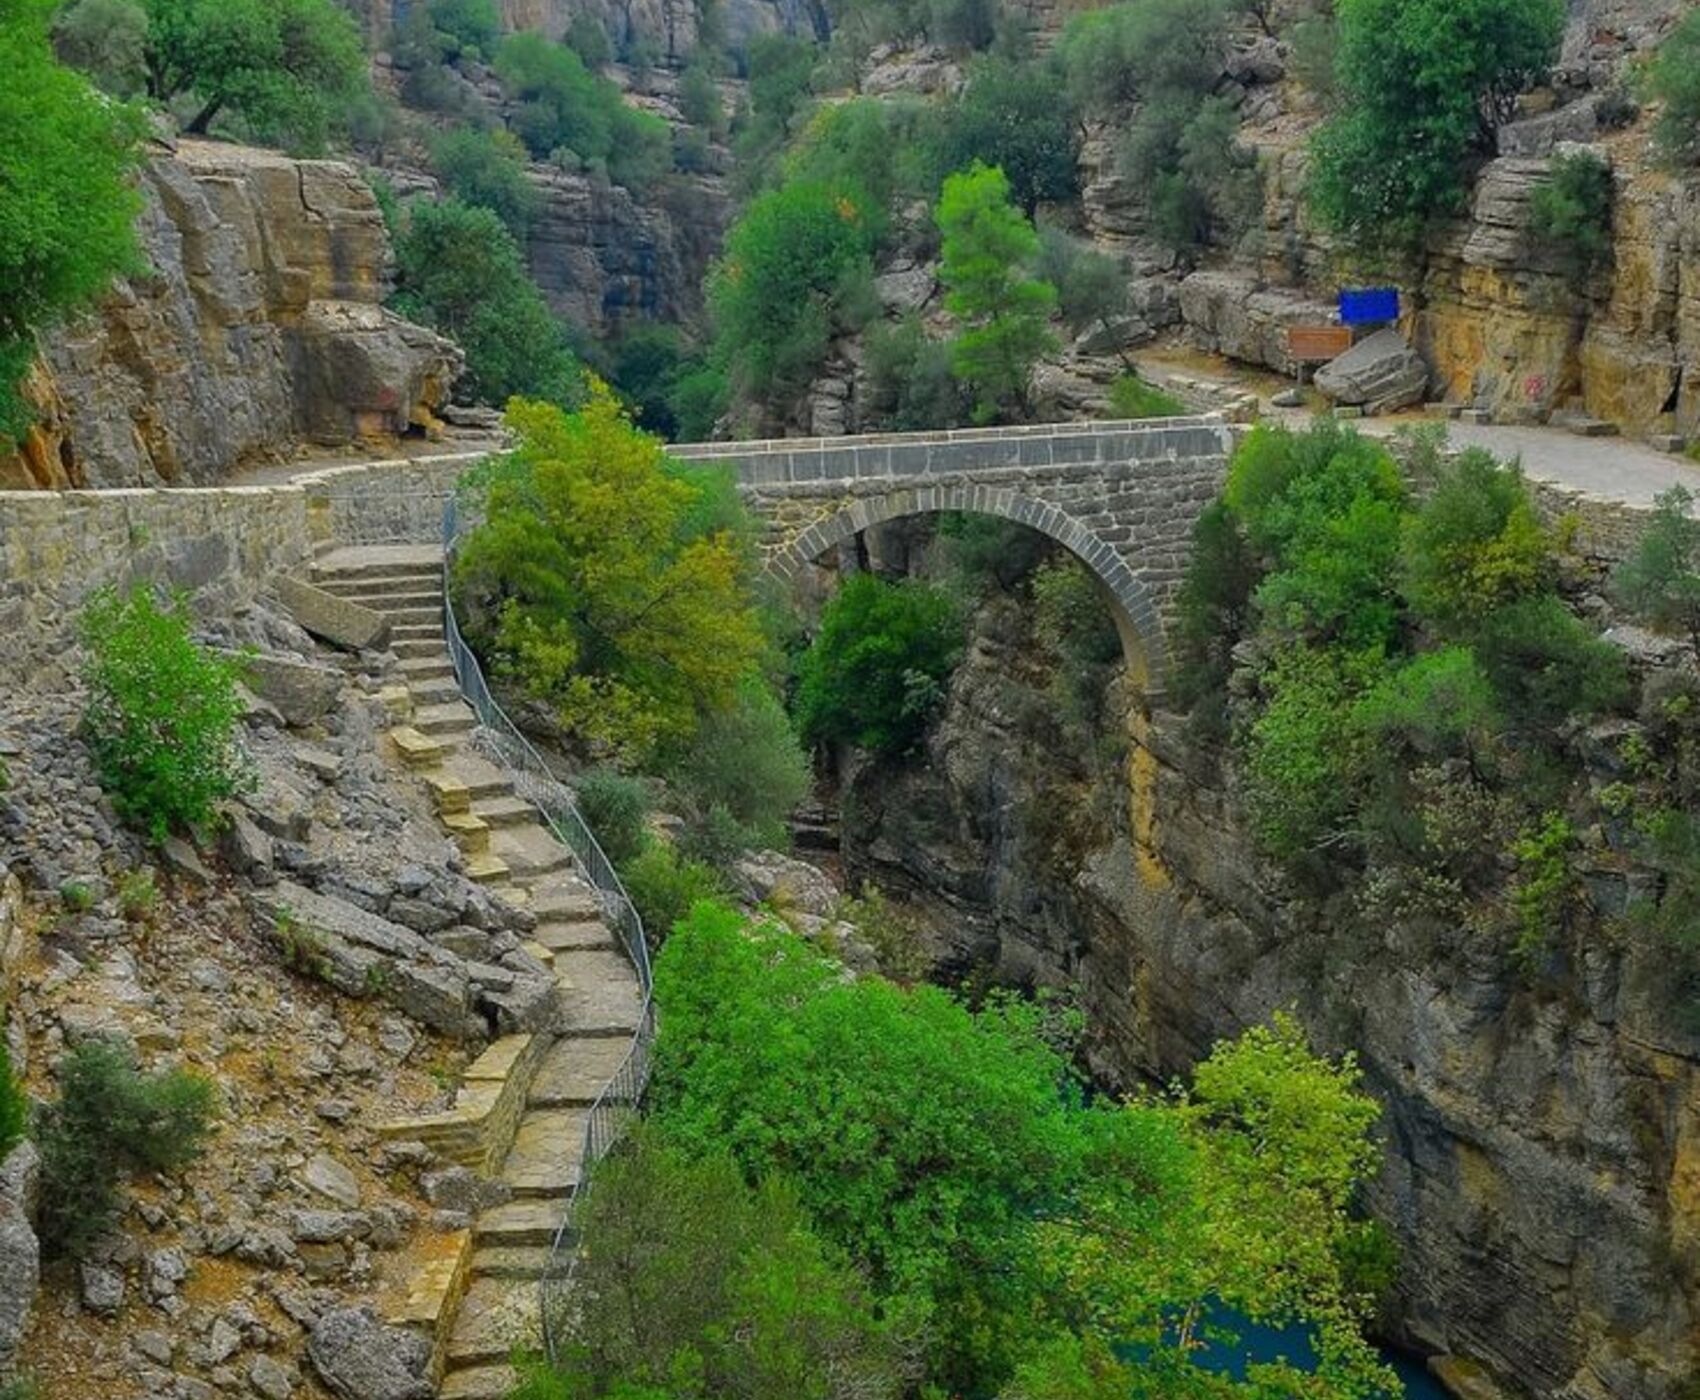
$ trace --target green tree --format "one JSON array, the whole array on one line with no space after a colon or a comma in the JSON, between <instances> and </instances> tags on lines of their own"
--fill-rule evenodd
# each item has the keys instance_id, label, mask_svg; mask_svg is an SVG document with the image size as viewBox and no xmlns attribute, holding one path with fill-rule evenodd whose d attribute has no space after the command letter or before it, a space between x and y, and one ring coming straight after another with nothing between
<instances>
[{"instance_id":1,"label":"green tree","mask_svg":"<svg viewBox=\"0 0 1700 1400\"><path fill-rule=\"evenodd\" d=\"M1658 147L1670 164L1690 167L1700 162L1700 12L1689 10L1660 46L1645 75L1649 94L1662 105L1654 133Z\"/></svg>"},{"instance_id":2,"label":"green tree","mask_svg":"<svg viewBox=\"0 0 1700 1400\"><path fill-rule=\"evenodd\" d=\"M178 1171L196 1159L213 1127L215 1095L210 1081L182 1070L141 1074L129 1052L109 1041L90 1039L72 1050L58 1068L59 1097L39 1110L33 1132L42 1158L42 1195L39 1226L45 1246L54 1253L78 1256L114 1225L121 1202L117 1189L124 1174Z\"/></svg>"},{"instance_id":3,"label":"green tree","mask_svg":"<svg viewBox=\"0 0 1700 1400\"><path fill-rule=\"evenodd\" d=\"M961 654L963 623L953 600L941 590L915 579L892 584L866 573L849 578L822 610L819 629L798 664L797 714L803 735L811 743L844 742L889 755L903 754L919 742Z\"/></svg>"},{"instance_id":4,"label":"green tree","mask_svg":"<svg viewBox=\"0 0 1700 1400\"><path fill-rule=\"evenodd\" d=\"M691 745L672 766L672 776L701 816L720 808L737 824L744 844L783 847L787 844L784 820L809 791L811 776L808 761L782 705L760 677L747 677L729 706L707 712Z\"/></svg>"},{"instance_id":5,"label":"green tree","mask_svg":"<svg viewBox=\"0 0 1700 1400\"><path fill-rule=\"evenodd\" d=\"M1232 650L1245 634L1251 619L1251 599L1261 573L1234 517L1225 502L1217 501L1206 507L1193 527L1187 569L1177 601L1176 654L1171 690L1177 706L1192 713L1194 732L1209 740L1227 737L1227 685L1233 669Z\"/></svg>"},{"instance_id":6,"label":"green tree","mask_svg":"<svg viewBox=\"0 0 1700 1400\"><path fill-rule=\"evenodd\" d=\"M717 355L740 392L765 400L784 401L803 390L820 366L834 333L858 328L864 316L859 292L868 285L882 223L867 196L858 190L814 181L793 181L756 198L730 230L722 257L711 274L709 292Z\"/></svg>"},{"instance_id":7,"label":"green tree","mask_svg":"<svg viewBox=\"0 0 1700 1400\"><path fill-rule=\"evenodd\" d=\"M711 71L700 62L688 65L680 80L679 97L681 111L686 121L699 128L714 140L724 140L728 130L727 119L719 87Z\"/></svg>"},{"instance_id":8,"label":"green tree","mask_svg":"<svg viewBox=\"0 0 1700 1400\"><path fill-rule=\"evenodd\" d=\"M430 0L427 9L430 21L436 31L447 37L452 45L448 57L488 55L493 51L501 32L501 15L494 0Z\"/></svg>"},{"instance_id":9,"label":"green tree","mask_svg":"<svg viewBox=\"0 0 1700 1400\"><path fill-rule=\"evenodd\" d=\"M676 1400L894 1400L902 1393L902 1332L877 1314L867 1287L840 1251L819 1238L801 1204L797 1187L776 1175L750 1186L725 1150L687 1151L670 1143L663 1124L642 1127L597 1169L582 1226L584 1245L574 1282L575 1300L558 1376L538 1375L513 1400L560 1400L589 1395L627 1395L632 1386L651 1386Z\"/></svg>"},{"instance_id":10,"label":"green tree","mask_svg":"<svg viewBox=\"0 0 1700 1400\"><path fill-rule=\"evenodd\" d=\"M438 329L455 339L466 353L466 370L460 389L476 401L500 407L516 394L571 407L582 397L582 376L561 329L527 273L517 244L494 212L449 200L439 203L416 198L405 205L395 243L397 278L394 305L403 315Z\"/></svg>"},{"instance_id":11,"label":"green tree","mask_svg":"<svg viewBox=\"0 0 1700 1400\"><path fill-rule=\"evenodd\" d=\"M802 37L778 33L759 36L750 42L747 64L750 104L741 122L734 122L736 166L744 192L760 189L771 166L809 106L816 55L814 46Z\"/></svg>"},{"instance_id":12,"label":"green tree","mask_svg":"<svg viewBox=\"0 0 1700 1400\"><path fill-rule=\"evenodd\" d=\"M523 146L506 131L491 132L468 126L454 128L433 137L430 143L432 166L453 198L467 205L487 209L497 215L516 241L523 241L538 207L538 195L526 172Z\"/></svg>"},{"instance_id":13,"label":"green tree","mask_svg":"<svg viewBox=\"0 0 1700 1400\"><path fill-rule=\"evenodd\" d=\"M1094 328L1109 334L1116 319L1127 314L1130 280L1119 259L1096 250L1091 244L1047 223L1039 226L1040 254L1037 270L1040 276L1057 288L1059 314L1075 336Z\"/></svg>"},{"instance_id":14,"label":"green tree","mask_svg":"<svg viewBox=\"0 0 1700 1400\"><path fill-rule=\"evenodd\" d=\"M1056 303L1056 288L1029 274L1040 247L1033 227L1010 202L1009 184L999 169L977 164L945 181L935 216L942 236L940 276L947 290L945 307L966 326L952 345L953 368L977 393L977 417L987 422L1009 412L1025 420L1032 417L1031 375L1037 360L1057 347L1046 322Z\"/></svg>"},{"instance_id":15,"label":"green tree","mask_svg":"<svg viewBox=\"0 0 1700 1400\"><path fill-rule=\"evenodd\" d=\"M52 39L60 60L88 75L104 92L129 100L143 92L146 80L145 53L148 19L137 0L75 0L61 9L53 22Z\"/></svg>"},{"instance_id":16,"label":"green tree","mask_svg":"<svg viewBox=\"0 0 1700 1400\"><path fill-rule=\"evenodd\" d=\"M614 50L606 29L601 21L586 11L574 14L562 41L576 53L587 67L594 70L606 67L614 59Z\"/></svg>"},{"instance_id":17,"label":"green tree","mask_svg":"<svg viewBox=\"0 0 1700 1400\"><path fill-rule=\"evenodd\" d=\"M88 696L81 726L99 783L109 792L119 815L159 842L173 831L204 826L216 820L220 802L244 788L248 771L235 741L235 729L244 707L237 690L241 664L214 654L193 640L188 613L182 601L161 609L148 588L140 586L126 596L106 589L84 605L80 626L87 655L83 670Z\"/></svg>"},{"instance_id":18,"label":"green tree","mask_svg":"<svg viewBox=\"0 0 1700 1400\"><path fill-rule=\"evenodd\" d=\"M868 386L867 406L868 426L885 431L926 431L964 426L971 417L971 406L952 371L950 344L931 338L918 316L912 314L896 322L880 322L870 327L866 339Z\"/></svg>"},{"instance_id":19,"label":"green tree","mask_svg":"<svg viewBox=\"0 0 1700 1400\"><path fill-rule=\"evenodd\" d=\"M1059 99L1055 77L1042 65L988 56L975 64L964 88L934 138L936 168L943 173L967 169L974 161L1002 169L1011 195L1030 219L1041 202L1070 200L1078 191L1079 128L1068 103Z\"/></svg>"},{"instance_id":20,"label":"green tree","mask_svg":"<svg viewBox=\"0 0 1700 1400\"><path fill-rule=\"evenodd\" d=\"M584 407L571 416L550 405L519 402L508 411L517 446L488 475L483 522L461 547L454 581L469 638L499 669L553 708L560 722L577 735L641 760L662 744L688 742L704 713L728 706L762 654L763 637L748 591L750 560L740 541L725 529L704 529L698 509L705 490L674 471L658 440L633 428L606 387L596 383Z\"/></svg>"},{"instance_id":21,"label":"green tree","mask_svg":"<svg viewBox=\"0 0 1700 1400\"><path fill-rule=\"evenodd\" d=\"M1474 159L1491 150L1495 128L1510 116L1517 95L1541 77L1556 54L1564 16L1560 0L1337 0L1337 73L1342 108L1316 135L1309 187L1310 201L1323 222L1369 256L1399 251L1417 241L1430 220L1458 212Z\"/></svg>"},{"instance_id":22,"label":"green tree","mask_svg":"<svg viewBox=\"0 0 1700 1400\"><path fill-rule=\"evenodd\" d=\"M1573 288L1584 289L1610 257L1615 186L1611 165L1590 151L1578 151L1554 156L1548 174L1530 194L1529 227L1535 241L1557 261Z\"/></svg>"},{"instance_id":23,"label":"green tree","mask_svg":"<svg viewBox=\"0 0 1700 1400\"><path fill-rule=\"evenodd\" d=\"M238 116L253 135L306 152L320 151L342 122L342 114L367 84L367 64L354 19L332 0L143 0L148 19L145 57L148 96L165 104L184 96L197 104L186 130L202 134L226 110Z\"/></svg>"},{"instance_id":24,"label":"green tree","mask_svg":"<svg viewBox=\"0 0 1700 1400\"><path fill-rule=\"evenodd\" d=\"M1596 713L1622 702L1627 686L1625 655L1572 613L1553 592L1528 596L1498 609L1480 621L1472 633L1472 648L1493 682L1508 720L1531 734L1550 738L1572 716Z\"/></svg>"},{"instance_id":25,"label":"green tree","mask_svg":"<svg viewBox=\"0 0 1700 1400\"><path fill-rule=\"evenodd\" d=\"M54 7L50 0L19 0L0 14L0 67L8 76L0 88L0 451L24 435L35 415L18 390L34 357L36 332L101 295L115 276L142 270L133 222L141 204L127 177L139 159L142 125L137 112L102 99L83 79L55 61L46 28Z\"/></svg>"},{"instance_id":26,"label":"green tree","mask_svg":"<svg viewBox=\"0 0 1700 1400\"><path fill-rule=\"evenodd\" d=\"M1657 495L1651 520L1638 539L1633 553L1612 573L1612 591L1619 601L1656 629L1685 634L1700 656L1700 522L1693 517L1694 493L1679 485Z\"/></svg>"}]
</instances>

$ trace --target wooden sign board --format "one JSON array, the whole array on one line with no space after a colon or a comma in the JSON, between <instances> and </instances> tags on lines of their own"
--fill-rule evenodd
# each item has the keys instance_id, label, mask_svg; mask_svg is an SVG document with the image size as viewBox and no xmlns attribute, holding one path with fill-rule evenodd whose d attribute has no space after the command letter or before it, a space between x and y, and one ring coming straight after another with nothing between
<instances>
[{"instance_id":1,"label":"wooden sign board","mask_svg":"<svg viewBox=\"0 0 1700 1400\"><path fill-rule=\"evenodd\" d=\"M1329 361L1351 348L1353 341L1352 328L1342 325L1322 326L1290 326L1286 332L1288 353L1294 361L1301 363L1319 363Z\"/></svg>"}]
</instances>

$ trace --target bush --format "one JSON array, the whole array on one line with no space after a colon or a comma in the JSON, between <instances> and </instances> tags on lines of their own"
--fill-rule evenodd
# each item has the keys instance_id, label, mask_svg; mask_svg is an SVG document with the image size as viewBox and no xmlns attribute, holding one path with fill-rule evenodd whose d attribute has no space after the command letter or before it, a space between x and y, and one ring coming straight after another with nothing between
<instances>
[{"instance_id":1,"label":"bush","mask_svg":"<svg viewBox=\"0 0 1700 1400\"><path fill-rule=\"evenodd\" d=\"M527 272L518 245L495 213L450 200L438 204L417 198L405 205L395 243L397 279L393 305L401 314L435 328L454 338L466 354L466 370L457 391L480 403L500 407L517 395L571 407L583 398L583 376L562 331Z\"/></svg>"},{"instance_id":2,"label":"bush","mask_svg":"<svg viewBox=\"0 0 1700 1400\"><path fill-rule=\"evenodd\" d=\"M700 901L720 898L726 893L719 871L703 861L684 856L668 842L653 837L619 869L620 878L652 941L665 940Z\"/></svg>"},{"instance_id":3,"label":"bush","mask_svg":"<svg viewBox=\"0 0 1700 1400\"><path fill-rule=\"evenodd\" d=\"M868 390L868 428L880 431L926 431L964 426L969 421L971 407L953 373L949 343L930 338L919 317L912 314L895 323L878 323L870 328L866 339Z\"/></svg>"},{"instance_id":4,"label":"bush","mask_svg":"<svg viewBox=\"0 0 1700 1400\"><path fill-rule=\"evenodd\" d=\"M1548 175L1535 188L1530 196L1529 226L1536 243L1558 262L1574 287L1585 287L1611 256L1612 218L1615 188L1611 165L1591 152L1580 151L1554 156Z\"/></svg>"},{"instance_id":5,"label":"bush","mask_svg":"<svg viewBox=\"0 0 1700 1400\"><path fill-rule=\"evenodd\" d=\"M61 9L53 23L52 40L60 60L88 75L103 91L121 98L133 98L144 90L147 81L145 52L149 17L135 0L75 0Z\"/></svg>"},{"instance_id":6,"label":"bush","mask_svg":"<svg viewBox=\"0 0 1700 1400\"><path fill-rule=\"evenodd\" d=\"M181 1070L141 1074L128 1052L105 1040L87 1040L70 1053L58 1068L59 1098L39 1111L34 1134L43 1158L39 1231L50 1252L78 1257L115 1224L120 1206L118 1187L123 1175L179 1170L197 1158L212 1128L215 1097L210 1081Z\"/></svg>"},{"instance_id":7,"label":"bush","mask_svg":"<svg viewBox=\"0 0 1700 1400\"><path fill-rule=\"evenodd\" d=\"M1049 224L1039 226L1040 249L1037 274L1057 288L1059 312L1072 333L1078 335L1095 326L1104 328L1127 311L1129 280L1120 260L1095 250L1091 245Z\"/></svg>"},{"instance_id":8,"label":"bush","mask_svg":"<svg viewBox=\"0 0 1700 1400\"><path fill-rule=\"evenodd\" d=\"M947 683L962 650L963 626L957 607L945 593L919 580L889 583L868 574L858 574L847 580L822 611L819 628L798 666L797 714L805 739L812 743L851 743L879 754L900 755L920 742L931 716L943 700Z\"/></svg>"},{"instance_id":9,"label":"bush","mask_svg":"<svg viewBox=\"0 0 1700 1400\"><path fill-rule=\"evenodd\" d=\"M1177 599L1176 652L1171 684L1172 695L1178 707L1192 713L1194 732L1206 739L1220 739L1227 734L1227 691L1234 647L1242 638L1250 621L1251 597L1261 574L1230 509L1219 500L1206 507L1193 527L1187 570Z\"/></svg>"},{"instance_id":10,"label":"bush","mask_svg":"<svg viewBox=\"0 0 1700 1400\"><path fill-rule=\"evenodd\" d=\"M1656 496L1653 517L1638 539L1633 553L1615 569L1610 585L1617 600L1654 628L1683 633L1700 656L1700 522L1693 517L1695 496L1680 484Z\"/></svg>"},{"instance_id":11,"label":"bush","mask_svg":"<svg viewBox=\"0 0 1700 1400\"><path fill-rule=\"evenodd\" d=\"M649 788L643 780L611 769L594 769L580 776L574 783L575 804L609 860L618 866L637 856L647 838L647 824L651 806Z\"/></svg>"},{"instance_id":12,"label":"bush","mask_svg":"<svg viewBox=\"0 0 1700 1400\"><path fill-rule=\"evenodd\" d=\"M432 166L451 195L462 204L491 210L518 242L524 239L538 207L538 195L526 173L523 147L507 132L489 132L470 127L458 127L433 138L431 145Z\"/></svg>"},{"instance_id":13,"label":"bush","mask_svg":"<svg viewBox=\"0 0 1700 1400\"><path fill-rule=\"evenodd\" d=\"M1477 622L1499 608L1552 588L1558 566L1552 537L1537 519L1519 468L1500 464L1487 451L1469 448L1449 463L1435 464L1436 480L1405 523L1401 545L1401 588L1416 615L1451 635L1466 635Z\"/></svg>"},{"instance_id":14,"label":"bush","mask_svg":"<svg viewBox=\"0 0 1700 1400\"><path fill-rule=\"evenodd\" d=\"M1549 735L1569 718L1597 713L1623 701L1628 687L1624 653L1595 635L1589 627L1568 610L1556 595L1546 594L1527 598L1497 610L1478 625L1472 638L1475 652L1494 685L1508 720L1522 729Z\"/></svg>"},{"instance_id":15,"label":"bush","mask_svg":"<svg viewBox=\"0 0 1700 1400\"><path fill-rule=\"evenodd\" d=\"M236 745L235 730L244 708L238 692L239 663L216 655L192 640L187 609L181 600L161 609L148 589L140 586L125 597L109 590L96 594L84 607L80 627L87 655L82 674L89 693L81 725L99 783L110 794L118 814L158 842L175 830L206 826L217 817L219 803L246 787L247 769Z\"/></svg>"},{"instance_id":16,"label":"bush","mask_svg":"<svg viewBox=\"0 0 1700 1400\"><path fill-rule=\"evenodd\" d=\"M752 1187L726 1149L687 1150L669 1143L664 1125L646 1125L598 1166L581 1226L585 1243L574 1278L575 1301L557 1376L538 1371L512 1400L562 1400L595 1394L632 1400L682 1394L761 1400L835 1400L848 1394L874 1400L897 1400L903 1371L899 1329L879 1318L868 1288L845 1257L817 1235L792 1184L777 1174ZM677 1383L683 1373L693 1377L688 1390Z\"/></svg>"},{"instance_id":17,"label":"bush","mask_svg":"<svg viewBox=\"0 0 1700 1400\"><path fill-rule=\"evenodd\" d=\"M452 46L449 57L464 54L488 55L493 52L501 32L501 15L494 0L430 0L426 10L434 30L450 39Z\"/></svg>"},{"instance_id":18,"label":"bush","mask_svg":"<svg viewBox=\"0 0 1700 1400\"><path fill-rule=\"evenodd\" d=\"M788 842L784 820L808 793L812 779L807 759L782 705L760 678L750 677L743 682L730 706L705 714L694 741L674 766L672 776L701 815L719 809L734 819L743 835L742 844L783 848Z\"/></svg>"},{"instance_id":19,"label":"bush","mask_svg":"<svg viewBox=\"0 0 1700 1400\"><path fill-rule=\"evenodd\" d=\"M1369 256L1405 250L1417 243L1430 220L1460 211L1474 159L1492 150L1494 129L1510 115L1518 94L1542 76L1556 54L1564 17L1560 0L1337 0L1337 75L1343 107L1315 137L1309 198L1322 222Z\"/></svg>"},{"instance_id":20,"label":"bush","mask_svg":"<svg viewBox=\"0 0 1700 1400\"><path fill-rule=\"evenodd\" d=\"M614 49L603 23L587 11L578 11L570 21L563 39L564 44L575 52L589 69L602 69L614 59Z\"/></svg>"},{"instance_id":21,"label":"bush","mask_svg":"<svg viewBox=\"0 0 1700 1400\"><path fill-rule=\"evenodd\" d=\"M648 758L662 746L688 745L703 715L728 706L762 655L764 639L749 590L752 562L735 522L725 518L737 501L722 479L676 467L657 440L634 429L607 388L597 383L583 409L570 416L549 405L520 402L510 407L508 421L517 445L489 474L483 521L461 546L454 582L468 638L499 670L553 708L560 722L579 737L635 762Z\"/></svg>"},{"instance_id":22,"label":"bush","mask_svg":"<svg viewBox=\"0 0 1700 1400\"><path fill-rule=\"evenodd\" d=\"M1111 383L1108 398L1108 409L1111 417L1117 419L1131 419L1184 416L1189 412L1187 406L1174 396L1146 382L1136 374L1126 372Z\"/></svg>"},{"instance_id":23,"label":"bush","mask_svg":"<svg viewBox=\"0 0 1700 1400\"><path fill-rule=\"evenodd\" d=\"M719 87L709 69L699 63L692 63L686 69L680 80L679 91L680 108L685 120L714 140L723 140L728 132L727 119Z\"/></svg>"},{"instance_id":24,"label":"bush","mask_svg":"<svg viewBox=\"0 0 1700 1400\"><path fill-rule=\"evenodd\" d=\"M1570 911L1580 896L1580 882L1574 868L1575 831L1570 822L1558 812L1547 813L1538 824L1525 831L1510 850L1518 865L1511 887L1511 902L1515 917L1515 952L1526 964L1538 958L1567 925Z\"/></svg>"},{"instance_id":25,"label":"bush","mask_svg":"<svg viewBox=\"0 0 1700 1400\"><path fill-rule=\"evenodd\" d=\"M83 79L55 61L46 28L54 7L50 0L23 0L0 11L0 122L0 189L5 191L0 223L0 456L23 437L36 413L18 390L35 356L35 332L102 295L114 277L143 268L135 233L135 218L142 204L128 177L139 158L143 124L137 112L104 99Z\"/></svg>"},{"instance_id":26,"label":"bush","mask_svg":"<svg viewBox=\"0 0 1700 1400\"><path fill-rule=\"evenodd\" d=\"M935 167L943 174L967 169L976 162L1001 169L1007 179L1009 195L1030 219L1041 202L1065 201L1077 194L1079 131L1068 104L1060 99L1054 79L1043 65L1019 63L1002 57L989 57L974 64L967 83L933 138Z\"/></svg>"},{"instance_id":27,"label":"bush","mask_svg":"<svg viewBox=\"0 0 1700 1400\"><path fill-rule=\"evenodd\" d=\"M27 1093L13 1072L9 1049L4 1035L0 1035L0 1163L4 1160L25 1136L29 1126L30 1101Z\"/></svg>"},{"instance_id":28,"label":"bush","mask_svg":"<svg viewBox=\"0 0 1700 1400\"><path fill-rule=\"evenodd\" d=\"M1653 133L1656 143L1668 162L1678 166L1700 165L1700 11L1689 10L1661 45L1645 75L1648 94L1663 105Z\"/></svg>"},{"instance_id":29,"label":"bush","mask_svg":"<svg viewBox=\"0 0 1700 1400\"><path fill-rule=\"evenodd\" d=\"M857 329L867 317L857 290L867 287L883 222L868 196L853 188L812 181L794 181L756 198L730 230L722 257L711 274L708 293L715 330L716 355L739 390L763 400L784 401L805 389L820 367L835 332Z\"/></svg>"}]
</instances>

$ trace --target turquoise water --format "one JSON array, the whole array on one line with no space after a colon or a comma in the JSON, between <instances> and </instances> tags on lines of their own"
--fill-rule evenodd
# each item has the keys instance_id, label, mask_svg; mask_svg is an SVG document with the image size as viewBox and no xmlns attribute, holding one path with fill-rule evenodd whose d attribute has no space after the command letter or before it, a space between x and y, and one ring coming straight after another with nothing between
<instances>
[{"instance_id":1,"label":"turquoise water","mask_svg":"<svg viewBox=\"0 0 1700 1400\"><path fill-rule=\"evenodd\" d=\"M1253 1325L1240 1320L1235 1329L1241 1333L1240 1343L1231 1347L1218 1343L1207 1347L1200 1355L1201 1363L1210 1369L1242 1379L1249 1364L1284 1359L1297 1366L1314 1366L1316 1358L1306 1329L1298 1325L1279 1327ZM1446 1393L1428 1373L1421 1362L1405 1354L1383 1348L1382 1359L1401 1377L1404 1400L1448 1400Z\"/></svg>"}]
</instances>

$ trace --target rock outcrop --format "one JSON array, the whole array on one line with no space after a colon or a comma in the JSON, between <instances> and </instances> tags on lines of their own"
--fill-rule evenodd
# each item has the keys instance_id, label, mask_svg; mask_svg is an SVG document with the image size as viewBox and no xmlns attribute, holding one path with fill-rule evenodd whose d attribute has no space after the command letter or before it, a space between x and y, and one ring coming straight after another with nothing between
<instances>
[{"instance_id":1,"label":"rock outcrop","mask_svg":"<svg viewBox=\"0 0 1700 1400\"><path fill-rule=\"evenodd\" d=\"M157 146L141 173L145 200L139 232L150 272L120 283L99 309L45 336L32 390L45 415L19 455L0 462L0 486L62 488L212 483L238 464L287 452L303 441L336 445L431 424L462 365L453 343L384 309L391 260L383 220L371 192L351 165L334 161L306 161L236 146L186 140L174 149Z\"/></svg>"},{"instance_id":2,"label":"rock outcrop","mask_svg":"<svg viewBox=\"0 0 1700 1400\"><path fill-rule=\"evenodd\" d=\"M1668 1006L1669 958L1651 934L1589 935L1532 974L1516 962L1506 939L1399 918L1370 929L1301 901L1254 848L1224 755L1194 742L1183 717L1157 711L1133 765L1154 780L1150 842L1157 863L1143 871L1133 843L1112 700L1096 733L1070 736L1054 699L1056 676L1018 603L998 598L984 606L923 761L846 772L842 804L846 867L926 915L946 982L978 970L1000 982L1069 988L1088 1017L1090 1061L1106 1080L1128 1085L1182 1076L1217 1040L1294 1007L1319 1048L1356 1051L1383 1109L1384 1164L1367 1203L1396 1233L1404 1257L1391 1318L1396 1337L1420 1349L1475 1358L1512 1394L1579 1400L1674 1400L1696 1366L1697 1296L1689 1261L1700 1227L1700 1042ZM1606 849L1583 875L1602 911L1621 910L1638 876Z\"/></svg>"},{"instance_id":3,"label":"rock outcrop","mask_svg":"<svg viewBox=\"0 0 1700 1400\"><path fill-rule=\"evenodd\" d=\"M1397 331L1385 328L1369 336L1317 370L1315 381L1317 389L1337 404L1364 407L1373 412L1391 412L1421 401L1428 386L1428 368Z\"/></svg>"}]
</instances>

